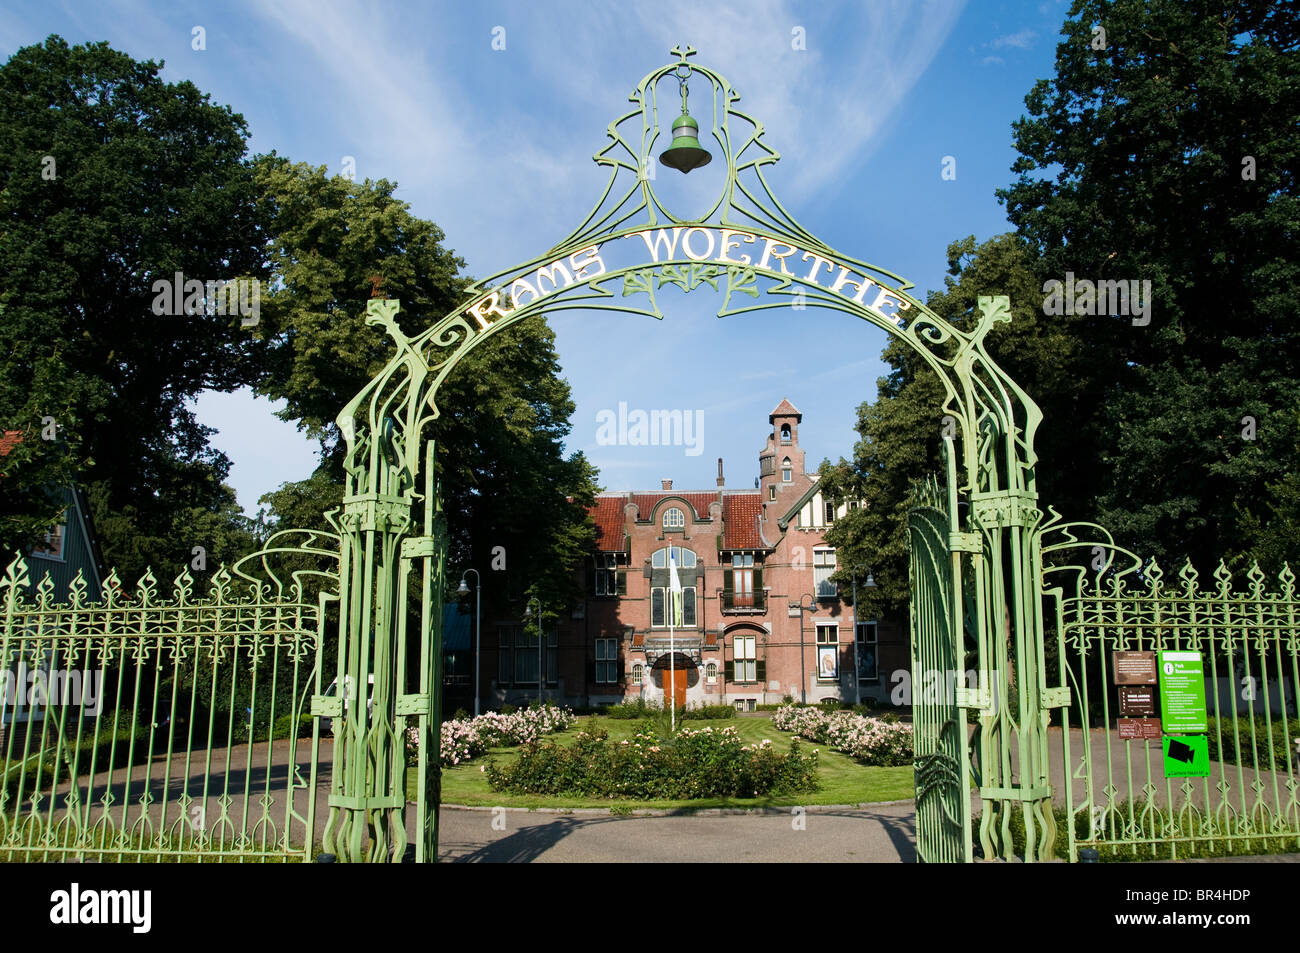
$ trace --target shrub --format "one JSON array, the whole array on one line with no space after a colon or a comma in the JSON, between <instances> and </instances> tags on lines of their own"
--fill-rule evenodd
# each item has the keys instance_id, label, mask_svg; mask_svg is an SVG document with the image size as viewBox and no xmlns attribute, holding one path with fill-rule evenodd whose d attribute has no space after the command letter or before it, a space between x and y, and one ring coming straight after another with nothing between
<instances>
[{"instance_id":1,"label":"shrub","mask_svg":"<svg viewBox=\"0 0 1300 953\"><path fill-rule=\"evenodd\" d=\"M609 718L624 720L632 720L646 718L660 711L660 706L649 704L642 698L638 698L633 701L609 706L605 712Z\"/></svg>"},{"instance_id":2,"label":"shrub","mask_svg":"<svg viewBox=\"0 0 1300 953\"><path fill-rule=\"evenodd\" d=\"M566 730L576 718L570 709L545 704L520 711L486 713L476 717L444 721L442 725L440 751L442 766L450 766L465 762L493 747L505 747L534 742L544 735ZM412 727L407 730L407 763L413 763L418 756L419 728Z\"/></svg>"},{"instance_id":3,"label":"shrub","mask_svg":"<svg viewBox=\"0 0 1300 953\"><path fill-rule=\"evenodd\" d=\"M643 726L630 741L610 743L607 732L600 729L579 732L573 745L566 747L549 741L528 743L515 762L504 769L491 762L485 767L492 790L522 794L651 799L694 799L712 797L756 797L816 790L817 751L805 755L797 738L792 740L788 754L778 753L768 739L753 745L742 745L734 727L683 728L669 739Z\"/></svg>"},{"instance_id":4,"label":"shrub","mask_svg":"<svg viewBox=\"0 0 1300 953\"><path fill-rule=\"evenodd\" d=\"M697 707L679 710L679 716L684 719L699 720L709 720L730 719L735 717L736 711L733 706L724 704L715 704L713 705L701 705Z\"/></svg>"},{"instance_id":5,"label":"shrub","mask_svg":"<svg viewBox=\"0 0 1300 953\"><path fill-rule=\"evenodd\" d=\"M1292 718L1288 720L1275 716L1272 721L1272 736L1270 745L1269 726L1263 715L1256 714L1253 719L1254 737L1252 744L1252 719L1240 716L1236 721L1236 730L1234 734L1231 718L1208 718L1209 755L1210 759L1236 764L1240 753L1242 767L1253 767L1257 759L1261 770L1270 767L1270 753L1273 768L1285 770L1292 760L1295 742L1300 736L1300 719ZM1222 750L1220 750L1220 732L1222 732Z\"/></svg>"},{"instance_id":6,"label":"shrub","mask_svg":"<svg viewBox=\"0 0 1300 953\"><path fill-rule=\"evenodd\" d=\"M874 718L843 711L829 711L819 707L784 706L773 715L773 726L843 752L868 765L885 766L903 766L913 764L913 726L900 723L896 715Z\"/></svg>"}]
</instances>

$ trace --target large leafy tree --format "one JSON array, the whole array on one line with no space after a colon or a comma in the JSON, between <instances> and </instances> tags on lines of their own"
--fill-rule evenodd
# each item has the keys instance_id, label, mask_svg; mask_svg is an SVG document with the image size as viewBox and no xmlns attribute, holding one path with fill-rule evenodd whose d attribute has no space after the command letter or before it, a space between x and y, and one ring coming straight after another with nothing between
<instances>
[{"instance_id":1,"label":"large leafy tree","mask_svg":"<svg viewBox=\"0 0 1300 953\"><path fill-rule=\"evenodd\" d=\"M1149 326L1134 325L1129 315L1100 315L1077 323L1076 332L1093 356L1087 370L1094 402L1088 415L1049 423L1084 427L1079 437L1072 515L1096 518L1136 551L1168 560L1185 553L1203 565L1225 554L1238 563L1255 554L1275 562L1286 553L1256 551L1254 528L1266 526L1297 460L1300 340L1300 311L1294 291L1300 276L1300 204L1295 182L1300 162L1300 20L1293 6L1246 0L1079 0L1063 26L1054 79L1039 81L1026 99L1029 115L1015 124L1018 181L1000 193L1011 220L1039 258L1043 276L1151 281L1154 302Z\"/></svg>"},{"instance_id":2,"label":"large leafy tree","mask_svg":"<svg viewBox=\"0 0 1300 953\"><path fill-rule=\"evenodd\" d=\"M915 482L927 474L941 475L939 448L942 437L944 390L938 378L910 347L892 337L882 357L893 370L878 382L876 402L860 405L856 428L860 435L852 461L823 462L820 472L827 491L834 497L862 499L864 505L836 522L827 539L837 547L838 579L847 585L854 574L861 581L870 570L879 588L858 593L866 606L880 613L904 610L908 596L907 515ZM1037 468L1040 495L1047 503L1060 500L1075 464L1077 430L1050 422L1087 416L1091 400L1083 370L1089 355L1067 323L1043 315L1038 306L1039 279L1026 244L1010 233L976 246L973 236L949 245L949 271L944 290L930 295L927 306L960 328L970 330L978 319L977 300L982 295L1007 294L1012 302L1012 322L994 325L985 342L991 355L1042 408L1049 425L1040 430L1035 445L1048 466Z\"/></svg>"},{"instance_id":3,"label":"large leafy tree","mask_svg":"<svg viewBox=\"0 0 1300 953\"><path fill-rule=\"evenodd\" d=\"M20 448L7 460L0 503L0 541L10 553L57 517L45 489L76 478L88 484L104 557L130 581L149 565L168 575L190 562L193 547L202 545L214 561L239 550L245 537L225 479L230 462L207 445L208 431L197 423L187 401L206 389L231 390L255 376L248 360L249 337L238 315L154 313L154 281L181 274L202 281L264 276L261 232L251 166L245 161L245 121L186 82L164 83L159 62L134 60L103 43L73 46L53 35L42 44L22 48L0 68L0 377L0 425L25 434ZM41 439L45 419L52 418L56 440Z\"/></svg>"},{"instance_id":4,"label":"large leafy tree","mask_svg":"<svg viewBox=\"0 0 1300 953\"><path fill-rule=\"evenodd\" d=\"M263 307L264 362L269 370L258 389L287 403L281 416L297 421L321 442L322 463L311 479L286 485L266 498L278 525L323 526L321 512L340 504L343 489L343 443L333 418L393 356L393 342L364 320L367 301L376 291L401 301L398 323L413 336L464 302L463 262L441 245L444 235L434 224L414 217L387 180L356 182L272 155L258 162L258 186L273 217L270 256L275 280ZM462 569L472 566L481 572L485 599L502 607L536 594L552 617L569 608L578 597L576 571L592 544L594 530L585 512L595 496L595 473L580 453L565 459L561 448L574 408L567 383L560 377L553 333L540 317L514 326L484 342L454 370L438 391L441 414L428 433L437 443L437 472L451 536L449 575L454 586ZM493 571L495 546L504 550L505 571Z\"/></svg>"}]
</instances>

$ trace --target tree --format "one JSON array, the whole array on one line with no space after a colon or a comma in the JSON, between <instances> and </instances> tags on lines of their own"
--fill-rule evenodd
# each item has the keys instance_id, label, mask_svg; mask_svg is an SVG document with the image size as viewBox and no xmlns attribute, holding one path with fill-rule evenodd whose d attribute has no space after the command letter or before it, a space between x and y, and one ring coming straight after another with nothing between
<instances>
[{"instance_id":1,"label":"tree","mask_svg":"<svg viewBox=\"0 0 1300 953\"><path fill-rule=\"evenodd\" d=\"M909 597L907 519L914 484L928 473L942 476L939 449L942 437L944 390L938 378L911 348L892 336L882 355L892 372L878 381L877 401L859 406L857 429L861 437L855 446L853 461L823 462L820 472L825 492L835 498L863 500L863 505L835 522L826 539L837 548L837 580L847 587L854 575L861 581L869 570L879 587L874 591L858 590L865 608L878 613L904 612ZM1010 233L976 246L973 235L948 247L949 272L944 291L931 294L926 305L960 329L971 330L979 316L975 306L980 295L1007 294L1012 302L1012 322L993 326L985 342L991 356L1042 407L1049 425L1039 432L1036 445L1047 466L1038 469L1040 499L1051 504L1066 493L1075 454L1076 426L1050 426L1050 421L1077 418L1081 404L1087 410L1087 382L1083 370L1088 354L1068 325L1041 314L1037 292L1039 280L1026 244Z\"/></svg>"},{"instance_id":2,"label":"tree","mask_svg":"<svg viewBox=\"0 0 1300 953\"><path fill-rule=\"evenodd\" d=\"M270 255L274 277L259 329L268 375L258 384L261 392L288 402L280 416L297 421L321 442L322 464L310 480L288 484L266 498L279 525L323 526L319 508L342 501L344 443L333 420L339 411L391 359L393 346L381 331L364 323L366 304L375 289L402 302L397 321L412 337L463 302L462 261L440 245L445 235L434 225L411 215L407 206L393 197L394 184L385 180L357 183L271 154L258 162L258 182L272 215ZM442 384L437 399L442 412L427 434L437 441L436 468L451 537L448 581L455 586L461 569L472 565L482 573L485 598L502 606L537 594L552 619L579 599L576 570L594 542L594 528L586 512L596 492L594 471L580 453L564 459L561 448L574 408L567 383L560 377L552 330L538 317L494 335L467 357ZM496 546L504 553L505 572L492 572Z\"/></svg>"},{"instance_id":3,"label":"tree","mask_svg":"<svg viewBox=\"0 0 1300 953\"><path fill-rule=\"evenodd\" d=\"M189 563L194 545L213 553L240 548L246 536L224 481L230 462L206 445L209 430L198 424L187 402L204 389L231 390L255 377L240 315L216 314L205 306L180 314L155 314L156 281L174 282L176 273L203 282L264 275L261 228L251 167L244 161L246 126L228 107L217 106L189 82L163 83L160 62L138 62L102 43L71 47L56 35L21 50L0 68L0 218L0 425L27 435L7 468L0 503L0 540L8 551L21 548L57 515L43 499L47 487L77 479L86 482L105 560L131 582L151 563L159 575L170 575ZM54 424L57 440L40 440L44 420Z\"/></svg>"},{"instance_id":4,"label":"tree","mask_svg":"<svg viewBox=\"0 0 1300 953\"><path fill-rule=\"evenodd\" d=\"M1030 244L1045 276L1150 281L1152 305L1149 326L1111 309L1075 322L1075 333L1092 354L1087 370L1094 423L1078 435L1074 516L1097 518L1134 550L1169 562L1184 554L1211 566L1223 552L1238 564L1257 554L1245 516L1268 511L1297 462L1300 335L1295 287L1300 277L1300 203L1295 184L1300 161L1300 18L1293 7L1262 2L1082 0L1073 6L1057 51L1055 79L1039 81L1026 99L1029 115L1015 123L1018 181L998 193L1019 233Z\"/></svg>"}]
</instances>

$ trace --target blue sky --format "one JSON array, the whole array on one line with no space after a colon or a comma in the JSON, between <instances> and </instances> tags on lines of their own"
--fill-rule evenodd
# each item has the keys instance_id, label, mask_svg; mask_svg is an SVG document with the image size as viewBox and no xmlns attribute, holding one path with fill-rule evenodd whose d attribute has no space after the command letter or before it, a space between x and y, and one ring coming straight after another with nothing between
<instances>
[{"instance_id":1,"label":"blue sky","mask_svg":"<svg viewBox=\"0 0 1300 953\"><path fill-rule=\"evenodd\" d=\"M725 75L742 94L741 108L765 124L767 142L783 156L768 180L787 209L830 246L908 277L918 297L943 284L948 243L971 233L983 240L1009 228L993 190L1011 182L1012 122L1024 113L1023 98L1037 79L1050 77L1066 2L981 2L745 3L351 3L326 0L203 3L106 1L25 3L0 2L0 56L57 32L71 43L103 40L139 59L164 60L167 80L187 79L249 121L251 149L341 170L344 156L354 156L357 178L389 178L416 215L437 222L474 277L490 274L543 253L581 222L605 185L605 174L591 160L635 85L682 41L698 49L697 61ZM805 414L800 436L810 464L852 453L857 406L875 396L885 332L850 318L813 309L716 318L720 300L696 292L665 303L665 320L568 311L552 317L560 360L578 406L567 447L587 452L610 490L655 488L664 477L680 488L710 488L722 456L729 486L752 486L771 408L787 397ZM311 473L316 445L273 416L270 404L240 393L201 397L199 419L218 430L212 441L234 461L231 482L250 513L262 493ZM680 447L599 446L597 415L622 403L633 409L679 409L702 414L704 435L697 454ZM956 159L956 179L940 178L945 155ZM203 27L205 49L193 50L194 28Z\"/></svg>"}]
</instances>

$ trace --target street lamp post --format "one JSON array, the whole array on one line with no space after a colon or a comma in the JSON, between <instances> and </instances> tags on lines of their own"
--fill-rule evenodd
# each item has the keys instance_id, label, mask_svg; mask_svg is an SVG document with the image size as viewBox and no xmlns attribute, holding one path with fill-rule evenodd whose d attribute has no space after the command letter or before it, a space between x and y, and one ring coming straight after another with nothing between
<instances>
[{"instance_id":1,"label":"street lamp post","mask_svg":"<svg viewBox=\"0 0 1300 953\"><path fill-rule=\"evenodd\" d=\"M538 704L541 705L544 680L543 655L543 638L541 616L541 602L535 595L529 601L527 605L530 610L536 604L537 634L539 644L538 657L539 661L538 678Z\"/></svg>"},{"instance_id":2,"label":"street lamp post","mask_svg":"<svg viewBox=\"0 0 1300 953\"><path fill-rule=\"evenodd\" d=\"M476 600L475 629L475 667L474 690L474 713L476 717L480 714L480 695L479 680L481 639L481 578L477 570L472 567L463 572L457 594L467 594L469 590L465 578L468 573L474 573L476 578L475 590Z\"/></svg>"},{"instance_id":3,"label":"street lamp post","mask_svg":"<svg viewBox=\"0 0 1300 953\"><path fill-rule=\"evenodd\" d=\"M801 704L806 704L806 670L804 624L804 612L815 612L817 607L811 594L804 593L800 598L800 602L789 602L789 609L798 609L800 613L800 657L801 679ZM808 605L803 604L804 598L808 599Z\"/></svg>"}]
</instances>

